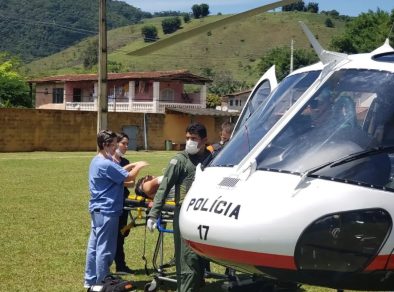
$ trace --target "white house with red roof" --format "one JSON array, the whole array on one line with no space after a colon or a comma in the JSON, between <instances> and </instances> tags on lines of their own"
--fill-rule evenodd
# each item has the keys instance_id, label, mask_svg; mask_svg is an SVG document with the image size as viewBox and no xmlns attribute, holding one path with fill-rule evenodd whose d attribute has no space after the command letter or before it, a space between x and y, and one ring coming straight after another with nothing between
<instances>
[{"instance_id":1,"label":"white house with red roof","mask_svg":"<svg viewBox=\"0 0 394 292\"><path fill-rule=\"evenodd\" d=\"M137 72L119 73L108 73L107 85L108 89L108 110L119 112L139 112L164 113L166 108L176 108L201 109L206 107L207 83L212 81L207 78L195 75L186 70L175 70L173 71ZM70 75L53 76L35 79L28 82L35 87L35 107L38 109L48 109L97 111L98 74L74 74ZM185 93L185 84L192 84L196 86L197 91L193 93Z\"/></svg>"}]
</instances>

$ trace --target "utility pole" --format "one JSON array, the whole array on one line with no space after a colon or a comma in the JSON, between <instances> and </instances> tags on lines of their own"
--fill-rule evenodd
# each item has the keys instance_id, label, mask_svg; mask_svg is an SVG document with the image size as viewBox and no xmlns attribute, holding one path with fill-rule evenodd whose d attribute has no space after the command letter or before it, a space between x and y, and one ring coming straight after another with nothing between
<instances>
[{"instance_id":1,"label":"utility pole","mask_svg":"<svg viewBox=\"0 0 394 292\"><path fill-rule=\"evenodd\" d=\"M106 0L99 0L99 37L98 76L98 94L97 117L97 132L103 129L107 129L108 98L107 81L107 38L106 15Z\"/></svg>"},{"instance_id":2,"label":"utility pole","mask_svg":"<svg viewBox=\"0 0 394 292\"><path fill-rule=\"evenodd\" d=\"M290 73L294 72L293 71L293 66L294 60L293 62L294 47L294 41L292 38L291 43L291 48L290 63Z\"/></svg>"}]
</instances>

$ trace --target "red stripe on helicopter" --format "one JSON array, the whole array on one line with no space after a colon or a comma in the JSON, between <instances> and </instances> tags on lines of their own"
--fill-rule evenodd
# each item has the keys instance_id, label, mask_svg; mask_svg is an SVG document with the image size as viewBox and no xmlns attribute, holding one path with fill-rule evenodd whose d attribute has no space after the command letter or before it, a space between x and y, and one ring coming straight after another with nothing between
<instances>
[{"instance_id":1,"label":"red stripe on helicopter","mask_svg":"<svg viewBox=\"0 0 394 292\"><path fill-rule=\"evenodd\" d=\"M257 266L261 266L277 268L284 269L296 270L296 266L293 257L291 256L278 255L265 253L261 253L249 251L234 249L210 245L189 241L186 242L196 251L208 257L224 260L228 260L243 264L247 264Z\"/></svg>"},{"instance_id":2,"label":"red stripe on helicopter","mask_svg":"<svg viewBox=\"0 0 394 292\"><path fill-rule=\"evenodd\" d=\"M365 270L365 271L384 270L394 270L394 255L392 254L390 255L382 255L375 257L375 259L369 264Z\"/></svg>"}]
</instances>

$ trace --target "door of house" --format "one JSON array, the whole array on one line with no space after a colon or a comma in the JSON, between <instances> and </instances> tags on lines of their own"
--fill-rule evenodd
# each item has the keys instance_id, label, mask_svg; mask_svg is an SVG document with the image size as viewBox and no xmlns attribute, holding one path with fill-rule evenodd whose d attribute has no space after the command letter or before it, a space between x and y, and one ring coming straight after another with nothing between
<instances>
[{"instance_id":1,"label":"door of house","mask_svg":"<svg viewBox=\"0 0 394 292\"><path fill-rule=\"evenodd\" d=\"M123 126L122 129L123 132L128 135L129 139L128 151L129 150L137 150L137 138L138 128L137 126L127 125L128 126Z\"/></svg>"},{"instance_id":2,"label":"door of house","mask_svg":"<svg viewBox=\"0 0 394 292\"><path fill-rule=\"evenodd\" d=\"M81 88L73 88L73 102L81 102L82 98L82 92Z\"/></svg>"}]
</instances>

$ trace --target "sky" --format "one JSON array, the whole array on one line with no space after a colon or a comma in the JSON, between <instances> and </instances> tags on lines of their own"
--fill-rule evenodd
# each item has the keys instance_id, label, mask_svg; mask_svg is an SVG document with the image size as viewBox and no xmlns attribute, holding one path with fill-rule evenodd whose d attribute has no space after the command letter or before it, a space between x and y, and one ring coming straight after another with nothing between
<instances>
[{"instance_id":1,"label":"sky","mask_svg":"<svg viewBox=\"0 0 394 292\"><path fill-rule=\"evenodd\" d=\"M243 12L270 3L277 1L275 0L271 1L263 0L121 0L144 11L151 12L170 11L191 12L191 7L195 4L205 3L209 5L211 15L214 15L218 13L227 14ZM363 12L367 12L370 10L376 11L378 7L382 10L389 12L394 8L394 0L309 0L304 0L304 3L314 2L319 4L319 11L326 10L336 10L343 15L356 16ZM276 11L281 11L279 7Z\"/></svg>"}]
</instances>

